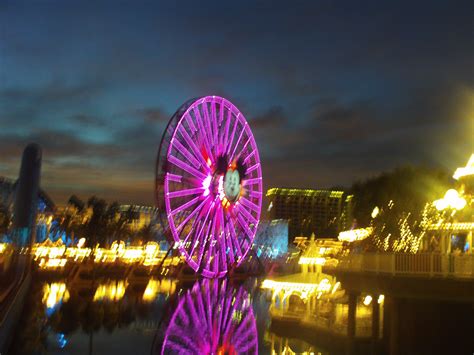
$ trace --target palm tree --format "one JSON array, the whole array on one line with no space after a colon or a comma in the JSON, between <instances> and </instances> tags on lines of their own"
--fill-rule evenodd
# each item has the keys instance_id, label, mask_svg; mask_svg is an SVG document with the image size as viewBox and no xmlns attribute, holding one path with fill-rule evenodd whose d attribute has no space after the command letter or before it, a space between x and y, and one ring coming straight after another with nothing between
<instances>
[{"instance_id":1,"label":"palm tree","mask_svg":"<svg viewBox=\"0 0 474 355\"><path fill-rule=\"evenodd\" d=\"M0 204L0 235L2 235L7 234L10 226L11 220L11 215L9 211L7 206Z\"/></svg>"}]
</instances>

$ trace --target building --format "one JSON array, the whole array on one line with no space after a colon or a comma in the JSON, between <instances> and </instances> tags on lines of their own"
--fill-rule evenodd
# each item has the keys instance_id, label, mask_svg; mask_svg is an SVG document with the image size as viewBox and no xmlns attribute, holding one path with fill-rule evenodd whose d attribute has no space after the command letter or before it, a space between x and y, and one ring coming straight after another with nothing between
<instances>
[{"instance_id":1,"label":"building","mask_svg":"<svg viewBox=\"0 0 474 355\"><path fill-rule=\"evenodd\" d=\"M438 212L430 218L426 218L424 225L426 229L422 239L421 251L432 251L439 252L443 254L467 254L472 255L473 251L474 233L474 152L465 167L461 167L456 170L453 177L457 181L456 185L457 189L451 189L446 192L445 196L433 202L433 203L427 207Z\"/></svg>"},{"instance_id":2,"label":"building","mask_svg":"<svg viewBox=\"0 0 474 355\"><path fill-rule=\"evenodd\" d=\"M159 224L158 211L156 207L152 206L130 205L120 205L119 209L121 214L127 215L129 218L129 224L133 231L137 231L149 225L155 225Z\"/></svg>"},{"instance_id":3,"label":"building","mask_svg":"<svg viewBox=\"0 0 474 355\"><path fill-rule=\"evenodd\" d=\"M40 188L38 194L38 207L36 219L36 237L40 239L45 237L48 232L51 220L56 210L56 205L48 194L44 190ZM1 216L0 218L7 218L11 221L13 214L13 207L15 199L15 195L17 186L17 181L9 179L4 177L0 177L0 214L4 214L7 216Z\"/></svg>"},{"instance_id":4,"label":"building","mask_svg":"<svg viewBox=\"0 0 474 355\"><path fill-rule=\"evenodd\" d=\"M352 196L343 191L333 190L296 189L280 188L270 188L267 193L269 200L269 209L270 219L284 219L288 220L289 226L289 237L291 241L297 236L309 236L313 234L319 238L331 237L336 238L340 231L350 229L352 224Z\"/></svg>"}]
</instances>

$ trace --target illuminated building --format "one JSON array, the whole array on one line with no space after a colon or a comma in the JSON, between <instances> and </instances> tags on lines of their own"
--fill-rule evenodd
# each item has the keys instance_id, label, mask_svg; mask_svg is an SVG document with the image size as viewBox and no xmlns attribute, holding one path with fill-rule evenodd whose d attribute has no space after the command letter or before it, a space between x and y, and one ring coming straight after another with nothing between
<instances>
[{"instance_id":1,"label":"illuminated building","mask_svg":"<svg viewBox=\"0 0 474 355\"><path fill-rule=\"evenodd\" d=\"M47 235L48 235L52 217L56 210L56 205L47 193L40 188L38 192L38 207L36 221L36 241L43 241ZM17 185L17 182L8 178L0 177L0 206L3 206L8 213L13 214L13 202L15 198L15 193Z\"/></svg>"},{"instance_id":2,"label":"illuminated building","mask_svg":"<svg viewBox=\"0 0 474 355\"><path fill-rule=\"evenodd\" d=\"M330 190L271 188L267 193L270 203L269 211L271 219L285 219L289 221L289 235L292 241L297 236L309 236L314 233L317 237L336 237L340 231L350 229L352 222L352 196L342 191Z\"/></svg>"},{"instance_id":3,"label":"illuminated building","mask_svg":"<svg viewBox=\"0 0 474 355\"><path fill-rule=\"evenodd\" d=\"M373 232L373 228L372 227L369 227L365 228L361 228L349 230L347 231L343 231L339 233L338 240L347 242L351 242L363 240L370 236Z\"/></svg>"},{"instance_id":4,"label":"illuminated building","mask_svg":"<svg viewBox=\"0 0 474 355\"><path fill-rule=\"evenodd\" d=\"M437 213L431 218L426 218L425 225L426 230L421 247L422 251L435 251L444 254L458 253L461 254L472 254L473 249L472 245L474 240L473 236L474 232L474 155L473 153L465 167L458 168L452 177L458 181L458 189L449 189L442 198L436 200L426 208L436 209Z\"/></svg>"},{"instance_id":5,"label":"illuminated building","mask_svg":"<svg viewBox=\"0 0 474 355\"><path fill-rule=\"evenodd\" d=\"M121 205L119 208L121 214L129 214L130 220L129 224L133 231L137 231L148 225L152 224L156 224L158 219L158 209L152 206L130 205Z\"/></svg>"}]
</instances>

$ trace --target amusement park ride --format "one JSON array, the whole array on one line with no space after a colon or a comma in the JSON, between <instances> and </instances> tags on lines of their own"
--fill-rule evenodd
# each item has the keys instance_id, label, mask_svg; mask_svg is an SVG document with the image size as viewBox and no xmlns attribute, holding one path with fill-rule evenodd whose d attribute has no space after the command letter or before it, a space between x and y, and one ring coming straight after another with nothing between
<instances>
[{"instance_id":1,"label":"amusement park ride","mask_svg":"<svg viewBox=\"0 0 474 355\"><path fill-rule=\"evenodd\" d=\"M171 245L170 250L178 250L189 266L197 273L207 278L217 278L225 276L228 272L242 263L251 248L259 224L262 201L262 175L258 150L251 130L244 116L231 102L219 96L207 96L188 101L180 107L170 120L164 132L159 149L156 167L155 197L164 225L168 226L167 237Z\"/></svg>"}]
</instances>

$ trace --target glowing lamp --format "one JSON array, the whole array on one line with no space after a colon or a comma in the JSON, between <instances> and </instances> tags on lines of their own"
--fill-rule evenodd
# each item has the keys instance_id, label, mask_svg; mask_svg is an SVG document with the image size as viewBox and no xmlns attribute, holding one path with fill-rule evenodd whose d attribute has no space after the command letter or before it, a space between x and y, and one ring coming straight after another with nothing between
<instances>
[{"instance_id":1,"label":"glowing lamp","mask_svg":"<svg viewBox=\"0 0 474 355\"><path fill-rule=\"evenodd\" d=\"M380 211L378 207L376 206L375 206L371 214L372 219L373 218L376 218Z\"/></svg>"},{"instance_id":2,"label":"glowing lamp","mask_svg":"<svg viewBox=\"0 0 474 355\"><path fill-rule=\"evenodd\" d=\"M367 295L364 299L363 303L365 306L369 306L372 301L372 297L369 295Z\"/></svg>"},{"instance_id":3,"label":"glowing lamp","mask_svg":"<svg viewBox=\"0 0 474 355\"><path fill-rule=\"evenodd\" d=\"M446 210L444 209L451 208L456 210L460 210L463 209L466 205L466 200L460 196L458 192L454 189L451 189L446 192L444 197L441 199L434 201L433 203L436 209L439 211Z\"/></svg>"}]
</instances>

